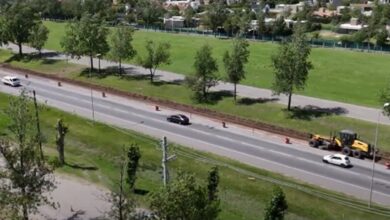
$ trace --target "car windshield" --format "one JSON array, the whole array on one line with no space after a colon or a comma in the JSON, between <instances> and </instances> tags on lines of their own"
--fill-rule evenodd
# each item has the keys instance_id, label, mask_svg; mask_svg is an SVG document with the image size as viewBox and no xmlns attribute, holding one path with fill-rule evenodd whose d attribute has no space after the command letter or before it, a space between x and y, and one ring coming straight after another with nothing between
<instances>
[{"instance_id":1,"label":"car windshield","mask_svg":"<svg viewBox=\"0 0 390 220\"><path fill-rule=\"evenodd\" d=\"M19 79L15 78L11 78L10 81L17 82L15 81L19 81Z\"/></svg>"}]
</instances>

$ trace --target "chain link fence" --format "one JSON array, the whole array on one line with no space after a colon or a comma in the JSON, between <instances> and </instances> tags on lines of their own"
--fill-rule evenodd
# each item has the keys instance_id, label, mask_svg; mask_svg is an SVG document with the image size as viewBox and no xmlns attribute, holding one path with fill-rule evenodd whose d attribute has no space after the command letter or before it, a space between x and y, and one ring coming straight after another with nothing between
<instances>
[{"instance_id":1,"label":"chain link fence","mask_svg":"<svg viewBox=\"0 0 390 220\"><path fill-rule=\"evenodd\" d=\"M370 43L366 42L364 43L346 42L334 40L316 39L311 39L307 42L313 47L332 48L346 49L364 52L382 52L386 53L390 52L390 45L386 45L380 46ZM206 36L225 39L234 37L233 35L222 32L215 33L210 30L202 30L194 28L163 28L156 26L135 25L135 28L141 29L146 31L161 32L182 34L197 35ZM246 39L251 40L269 42L280 42L289 37L284 36L258 35L253 32L244 36Z\"/></svg>"}]
</instances>

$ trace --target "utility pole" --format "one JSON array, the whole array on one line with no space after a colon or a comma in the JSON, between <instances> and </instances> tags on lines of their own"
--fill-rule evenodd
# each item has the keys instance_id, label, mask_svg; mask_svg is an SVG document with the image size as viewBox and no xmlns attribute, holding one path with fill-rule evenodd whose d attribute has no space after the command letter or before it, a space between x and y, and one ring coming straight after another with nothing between
<instances>
[{"instance_id":1,"label":"utility pole","mask_svg":"<svg viewBox=\"0 0 390 220\"><path fill-rule=\"evenodd\" d=\"M39 147L41 159L43 162L44 158L42 147L42 137L40 127L40 122L39 117L38 106L36 97L36 93L34 89L33 91L33 97L35 109L36 120L37 130L37 134Z\"/></svg>"},{"instance_id":2,"label":"utility pole","mask_svg":"<svg viewBox=\"0 0 390 220\"><path fill-rule=\"evenodd\" d=\"M167 162L171 160L176 158L176 155L174 155L168 156L168 150L167 139L164 135L161 142L161 146L163 151L162 161L163 175L163 179L164 187L166 186L169 180L169 174L167 164Z\"/></svg>"},{"instance_id":3,"label":"utility pole","mask_svg":"<svg viewBox=\"0 0 390 220\"><path fill-rule=\"evenodd\" d=\"M92 86L91 84L90 91L91 105L92 117L92 121L95 122L95 118L94 107L93 90ZM91 81L92 74L92 70L90 67L89 76L89 77Z\"/></svg>"}]
</instances>

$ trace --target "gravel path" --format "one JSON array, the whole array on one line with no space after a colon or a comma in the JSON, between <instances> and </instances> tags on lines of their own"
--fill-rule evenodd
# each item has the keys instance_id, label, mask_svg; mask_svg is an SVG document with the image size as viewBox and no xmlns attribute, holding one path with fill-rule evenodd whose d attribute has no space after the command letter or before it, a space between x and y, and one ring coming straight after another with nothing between
<instances>
[{"instance_id":1,"label":"gravel path","mask_svg":"<svg viewBox=\"0 0 390 220\"><path fill-rule=\"evenodd\" d=\"M51 219L55 220L68 219L93 219L102 216L106 212L110 210L110 204L106 199L109 192L108 190L80 179L68 176L56 174L55 179L57 188L50 194L52 201L59 204L59 206L56 210L51 207L45 206L39 209L40 214L33 216L33 219Z\"/></svg>"}]
</instances>

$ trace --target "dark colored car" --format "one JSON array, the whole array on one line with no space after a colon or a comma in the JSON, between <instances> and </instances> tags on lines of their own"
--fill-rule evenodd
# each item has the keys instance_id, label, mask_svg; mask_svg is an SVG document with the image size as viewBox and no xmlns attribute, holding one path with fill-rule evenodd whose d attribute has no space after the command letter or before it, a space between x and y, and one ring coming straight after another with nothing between
<instances>
[{"instance_id":1,"label":"dark colored car","mask_svg":"<svg viewBox=\"0 0 390 220\"><path fill-rule=\"evenodd\" d=\"M187 116L180 114L176 114L178 115L171 115L167 117L167 121L174 123L176 123L184 125L188 125L189 123L189 118Z\"/></svg>"}]
</instances>

